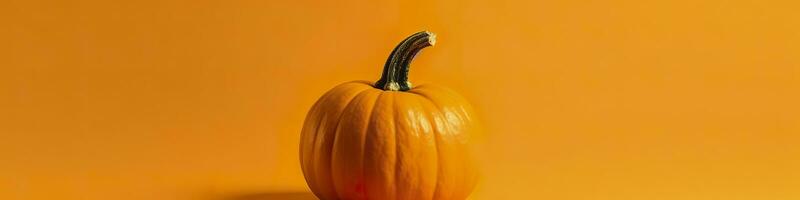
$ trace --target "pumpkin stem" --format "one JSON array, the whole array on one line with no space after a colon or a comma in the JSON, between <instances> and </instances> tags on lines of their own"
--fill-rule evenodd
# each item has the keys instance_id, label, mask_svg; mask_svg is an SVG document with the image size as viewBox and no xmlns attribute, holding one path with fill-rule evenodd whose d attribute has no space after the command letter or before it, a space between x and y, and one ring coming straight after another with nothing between
<instances>
[{"instance_id":1,"label":"pumpkin stem","mask_svg":"<svg viewBox=\"0 0 800 200\"><path fill-rule=\"evenodd\" d=\"M411 84L408 80L408 75L410 63L422 49L434 45L436 41L436 35L427 31L421 31L410 36L397 45L396 47L390 55L385 64L381 78L375 83L375 87L383 90L392 91L406 91L411 89Z\"/></svg>"}]
</instances>

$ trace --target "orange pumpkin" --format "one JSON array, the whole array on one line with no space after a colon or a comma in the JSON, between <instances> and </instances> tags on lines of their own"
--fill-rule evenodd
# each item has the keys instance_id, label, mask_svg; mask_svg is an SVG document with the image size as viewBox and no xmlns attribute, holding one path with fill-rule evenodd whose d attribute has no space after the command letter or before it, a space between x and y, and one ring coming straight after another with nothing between
<instances>
[{"instance_id":1,"label":"orange pumpkin","mask_svg":"<svg viewBox=\"0 0 800 200\"><path fill-rule=\"evenodd\" d=\"M370 199L375 200L412 200L447 199L462 200L467 198L477 182L477 171L469 152L470 135L478 131L471 107L461 96L443 87L432 85L411 86L407 79L409 64L416 54L426 47L434 45L436 36L426 31L414 34L403 41L394 49L385 66L381 79L374 84L364 81L348 82L335 87L322 96L309 111L302 130L300 151L301 164L307 183L316 196L325 200L343 199L348 200Z\"/></svg>"}]
</instances>

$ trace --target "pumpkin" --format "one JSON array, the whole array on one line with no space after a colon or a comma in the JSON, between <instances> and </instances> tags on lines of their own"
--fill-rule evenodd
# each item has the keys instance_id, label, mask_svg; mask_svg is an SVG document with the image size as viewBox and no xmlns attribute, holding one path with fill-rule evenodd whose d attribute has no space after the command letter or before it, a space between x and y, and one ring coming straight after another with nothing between
<instances>
[{"instance_id":1,"label":"pumpkin","mask_svg":"<svg viewBox=\"0 0 800 200\"><path fill-rule=\"evenodd\" d=\"M323 95L311 108L305 120L301 136L300 155L302 170L308 185L315 195L324 200L359 200L363 199L382 200L447 200L451 199L460 200L466 199L477 182L477 171L469 149L471 135L478 131L471 106L461 96L446 88L434 85L421 85L414 87L408 81L409 64L421 49L435 44L435 34L425 31L411 35L396 47L385 64L381 78L375 83L364 81L347 82L335 87Z\"/></svg>"}]
</instances>

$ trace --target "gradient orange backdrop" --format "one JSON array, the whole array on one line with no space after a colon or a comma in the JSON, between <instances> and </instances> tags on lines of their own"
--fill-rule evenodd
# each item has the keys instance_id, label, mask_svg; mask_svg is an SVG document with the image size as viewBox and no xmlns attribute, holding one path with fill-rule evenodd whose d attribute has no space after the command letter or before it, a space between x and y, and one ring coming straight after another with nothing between
<instances>
[{"instance_id":1,"label":"gradient orange backdrop","mask_svg":"<svg viewBox=\"0 0 800 200\"><path fill-rule=\"evenodd\" d=\"M174 199L231 200L302 199L309 198L298 160L298 138L305 114L320 95L337 84L353 80L377 80L383 63L396 43L417 30L431 30L439 35L437 46L424 51L411 67L411 82L444 84L462 94L475 105L486 129L484 179L471 199L540 199L757 200L800 199L800 11L800 4L791 1L435 1L66 1L4 0L0 4L0 199Z\"/></svg>"}]
</instances>

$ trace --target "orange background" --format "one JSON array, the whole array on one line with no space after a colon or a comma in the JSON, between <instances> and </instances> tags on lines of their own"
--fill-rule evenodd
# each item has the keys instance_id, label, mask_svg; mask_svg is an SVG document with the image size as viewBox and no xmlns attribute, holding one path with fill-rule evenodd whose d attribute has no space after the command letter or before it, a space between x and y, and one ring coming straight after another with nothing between
<instances>
[{"instance_id":1,"label":"orange background","mask_svg":"<svg viewBox=\"0 0 800 200\"><path fill-rule=\"evenodd\" d=\"M800 53L800 5L794 1L470 1L114 1L69 1L3 0L0 6L0 199L196 199L205 200L309 199L309 194L299 167L298 152L299 132L307 110L320 95L337 84L352 80L377 80L383 63L396 43L417 30L431 30L439 35L437 46L424 51L412 65L411 82L443 84L459 92L474 104L486 128L484 179L471 199L577 199L724 200L800 199Z\"/></svg>"}]
</instances>

